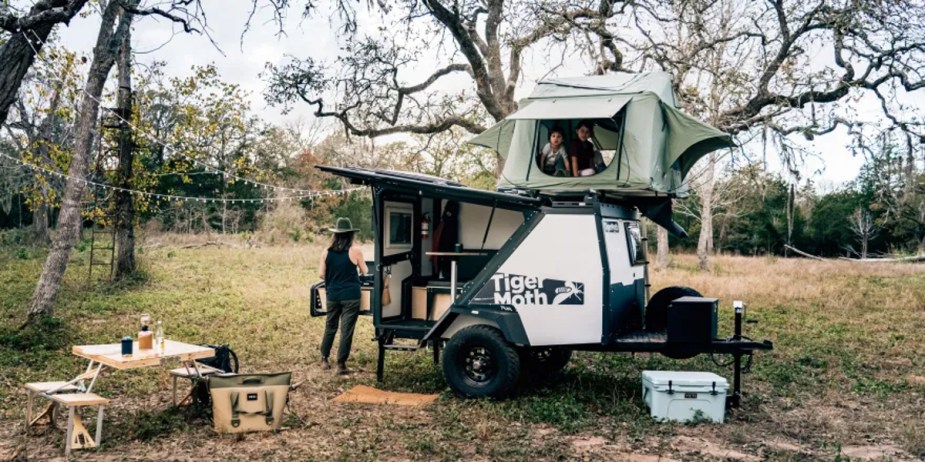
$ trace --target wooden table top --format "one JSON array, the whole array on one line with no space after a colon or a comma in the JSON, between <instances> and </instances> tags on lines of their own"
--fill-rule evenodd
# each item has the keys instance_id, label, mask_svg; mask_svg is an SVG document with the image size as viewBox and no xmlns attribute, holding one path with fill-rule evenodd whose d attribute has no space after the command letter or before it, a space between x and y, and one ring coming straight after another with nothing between
<instances>
[{"instance_id":1,"label":"wooden table top","mask_svg":"<svg viewBox=\"0 0 925 462\"><path fill-rule=\"evenodd\" d=\"M160 365L164 360L192 361L198 359L209 358L215 356L215 349L171 340L165 340L164 350L162 354L159 348L144 350L139 350L137 341L133 342L133 352L131 356L123 357L121 353L121 344L81 345L72 347L72 354L91 360L99 362L107 366L117 369L126 369L147 367Z\"/></svg>"}]
</instances>

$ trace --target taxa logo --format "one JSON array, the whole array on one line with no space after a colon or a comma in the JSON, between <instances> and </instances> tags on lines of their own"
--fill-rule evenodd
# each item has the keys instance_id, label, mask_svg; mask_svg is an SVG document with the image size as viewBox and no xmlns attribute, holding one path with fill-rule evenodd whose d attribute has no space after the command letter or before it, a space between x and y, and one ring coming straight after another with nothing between
<instances>
[{"instance_id":1,"label":"taxa logo","mask_svg":"<svg viewBox=\"0 0 925 462\"><path fill-rule=\"evenodd\" d=\"M542 279L532 276L509 274L498 272L479 291L473 298L471 303L480 304L535 305L584 305L584 283L579 282L549 279Z\"/></svg>"}]
</instances>

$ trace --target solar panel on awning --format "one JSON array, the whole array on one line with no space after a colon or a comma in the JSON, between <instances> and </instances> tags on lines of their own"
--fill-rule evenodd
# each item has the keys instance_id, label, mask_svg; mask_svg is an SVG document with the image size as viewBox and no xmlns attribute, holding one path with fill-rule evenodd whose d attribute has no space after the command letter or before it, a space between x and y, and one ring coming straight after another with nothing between
<instances>
[{"instance_id":1,"label":"solar panel on awning","mask_svg":"<svg viewBox=\"0 0 925 462\"><path fill-rule=\"evenodd\" d=\"M616 95L585 97L556 98L535 100L513 114L509 115L506 119L511 120L525 119L532 120L590 119L603 118L613 118L635 95L627 94L625 95Z\"/></svg>"}]
</instances>

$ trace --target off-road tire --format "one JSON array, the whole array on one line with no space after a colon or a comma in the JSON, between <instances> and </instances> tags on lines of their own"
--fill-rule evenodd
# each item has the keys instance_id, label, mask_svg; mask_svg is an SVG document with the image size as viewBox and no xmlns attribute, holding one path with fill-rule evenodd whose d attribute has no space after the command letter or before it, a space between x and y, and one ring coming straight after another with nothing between
<instances>
[{"instance_id":1,"label":"off-road tire","mask_svg":"<svg viewBox=\"0 0 925 462\"><path fill-rule=\"evenodd\" d=\"M655 293L650 299L646 307L645 314L645 331L652 332L657 332L664 331L667 327L667 311L670 304L677 299L686 296L690 296L701 297L702 295L697 291L691 288L682 286L670 286L662 289Z\"/></svg>"},{"instance_id":2,"label":"off-road tire","mask_svg":"<svg viewBox=\"0 0 925 462\"><path fill-rule=\"evenodd\" d=\"M520 357L514 347L506 341L500 331L495 328L484 325L476 325L461 330L451 337L447 343L443 353L443 372L448 385L458 396L466 398L504 398L510 395L517 383L521 369Z\"/></svg>"},{"instance_id":3,"label":"off-road tire","mask_svg":"<svg viewBox=\"0 0 925 462\"><path fill-rule=\"evenodd\" d=\"M553 377L563 369L567 365L571 358L572 354L572 350L564 347L536 347L534 348L523 348L519 350L522 372L522 376L528 377L533 380L541 380Z\"/></svg>"}]
</instances>

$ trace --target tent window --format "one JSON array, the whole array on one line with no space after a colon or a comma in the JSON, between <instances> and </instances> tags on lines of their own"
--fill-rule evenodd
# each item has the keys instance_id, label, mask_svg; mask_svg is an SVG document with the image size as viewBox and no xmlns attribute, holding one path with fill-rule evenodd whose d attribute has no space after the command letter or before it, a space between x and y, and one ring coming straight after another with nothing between
<instances>
[{"instance_id":1,"label":"tent window","mask_svg":"<svg viewBox=\"0 0 925 462\"><path fill-rule=\"evenodd\" d=\"M541 120L537 122L534 164L539 171L550 176L588 176L597 174L605 170L615 160L621 137L623 110L614 119L599 119ZM593 145L593 149L582 149L578 132L586 125L591 125L591 133L588 139ZM573 168L576 163L578 167L578 175ZM553 149L558 141L559 150Z\"/></svg>"}]
</instances>

